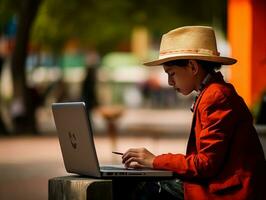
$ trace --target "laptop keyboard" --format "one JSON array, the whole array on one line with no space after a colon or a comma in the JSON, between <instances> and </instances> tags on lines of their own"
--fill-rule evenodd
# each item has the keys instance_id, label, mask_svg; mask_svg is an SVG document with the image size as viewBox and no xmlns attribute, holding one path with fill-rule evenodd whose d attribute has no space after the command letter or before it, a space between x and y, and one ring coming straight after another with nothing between
<instances>
[{"instance_id":1,"label":"laptop keyboard","mask_svg":"<svg viewBox=\"0 0 266 200\"><path fill-rule=\"evenodd\" d=\"M101 166L100 169L105 170L129 170L133 168L116 167L108 166Z\"/></svg>"}]
</instances>

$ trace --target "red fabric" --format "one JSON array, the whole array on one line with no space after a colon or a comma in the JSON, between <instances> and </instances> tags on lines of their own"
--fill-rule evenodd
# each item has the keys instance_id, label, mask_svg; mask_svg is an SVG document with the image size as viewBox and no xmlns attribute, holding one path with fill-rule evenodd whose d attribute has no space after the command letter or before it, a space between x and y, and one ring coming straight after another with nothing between
<instances>
[{"instance_id":1,"label":"red fabric","mask_svg":"<svg viewBox=\"0 0 266 200\"><path fill-rule=\"evenodd\" d=\"M207 85L200 95L196 103L190 136L188 143L186 155L180 154L165 154L157 156L154 160L153 166L157 169L165 169L174 171L184 182L184 194L186 200L205 200L209 199L214 200L226 199L242 200L257 199L266 200L266 189L265 185L266 179L266 164L262 148L257 134L253 126L253 121L252 116L249 111L242 98L238 96L232 85L224 82L220 73L217 73L211 83Z\"/></svg>"}]
</instances>

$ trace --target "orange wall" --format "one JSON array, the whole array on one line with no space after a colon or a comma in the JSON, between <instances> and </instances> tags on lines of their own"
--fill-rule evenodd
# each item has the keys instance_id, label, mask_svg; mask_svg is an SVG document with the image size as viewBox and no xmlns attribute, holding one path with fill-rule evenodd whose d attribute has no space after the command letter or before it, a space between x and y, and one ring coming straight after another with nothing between
<instances>
[{"instance_id":1,"label":"orange wall","mask_svg":"<svg viewBox=\"0 0 266 200\"><path fill-rule=\"evenodd\" d=\"M266 1L264 0L254 0L253 3L253 12L252 25L253 23L252 30L252 51L251 49L252 55L252 66L251 64L252 72L252 102L256 102L260 98L262 91L266 90Z\"/></svg>"},{"instance_id":2,"label":"orange wall","mask_svg":"<svg viewBox=\"0 0 266 200\"><path fill-rule=\"evenodd\" d=\"M244 99L249 106L252 106L259 98L263 90L266 89L266 27L266 0L228 0L228 34L229 40L232 50L232 56L238 60L238 63L232 66L231 71L231 77L230 82L232 82L238 92Z\"/></svg>"},{"instance_id":3,"label":"orange wall","mask_svg":"<svg viewBox=\"0 0 266 200\"><path fill-rule=\"evenodd\" d=\"M250 69L251 61L251 29L252 25L251 14L251 9L250 0L229 0L228 9L228 36L232 51L232 56L238 60L237 64L231 66L231 77L230 82L234 85L240 96L242 96L247 104L250 105L251 103L251 67Z\"/></svg>"}]
</instances>

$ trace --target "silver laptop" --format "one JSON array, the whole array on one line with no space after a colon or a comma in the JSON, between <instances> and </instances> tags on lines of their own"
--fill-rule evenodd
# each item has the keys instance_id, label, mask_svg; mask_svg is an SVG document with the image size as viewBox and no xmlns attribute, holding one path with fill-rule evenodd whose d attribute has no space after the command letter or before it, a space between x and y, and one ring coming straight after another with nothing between
<instances>
[{"instance_id":1,"label":"silver laptop","mask_svg":"<svg viewBox=\"0 0 266 200\"><path fill-rule=\"evenodd\" d=\"M169 177L173 176L173 172L169 171L162 170L142 169L128 169L121 165L99 166L99 164L94 144L92 124L89 116L86 111L86 107L84 102L73 102L69 103L56 103L52 104L52 109L55 123L59 139L61 149L63 157L65 167L67 172L96 177L110 177L139 176L162 177Z\"/></svg>"}]
</instances>

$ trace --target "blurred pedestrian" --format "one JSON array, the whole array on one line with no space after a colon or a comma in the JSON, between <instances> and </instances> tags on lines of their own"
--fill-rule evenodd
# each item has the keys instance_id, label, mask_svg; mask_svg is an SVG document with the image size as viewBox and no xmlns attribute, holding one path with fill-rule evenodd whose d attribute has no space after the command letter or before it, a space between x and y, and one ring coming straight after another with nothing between
<instances>
[{"instance_id":1,"label":"blurred pedestrian","mask_svg":"<svg viewBox=\"0 0 266 200\"><path fill-rule=\"evenodd\" d=\"M88 110L91 110L97 106L98 104L96 90L96 74L97 68L95 67L87 67L86 76L82 84L82 93L81 97L82 101L84 101Z\"/></svg>"},{"instance_id":2,"label":"blurred pedestrian","mask_svg":"<svg viewBox=\"0 0 266 200\"><path fill-rule=\"evenodd\" d=\"M159 107L161 102L159 101L161 100L160 95L161 89L162 89L160 84L159 79L156 75L150 75L147 80L143 83L142 88L142 93L144 97L146 102L147 102L149 106L154 107Z\"/></svg>"},{"instance_id":3,"label":"blurred pedestrian","mask_svg":"<svg viewBox=\"0 0 266 200\"><path fill-rule=\"evenodd\" d=\"M198 26L188 26L175 29L163 35L160 48L159 59L144 64L148 66L155 66L162 65L168 76L168 84L174 88L177 92L187 95L196 90L198 94L191 109L194 114L186 155L181 154L169 153L156 156L144 148L133 148L126 151L121 158L126 167L141 168L163 169L172 171L180 178L170 181L148 182L144 184L142 183L134 190L136 195L139 191L140 199L171 199L204 200L239 199L244 200L259 199L261 200L266 199L265 182L266 178L265 174L266 170L264 153L256 131L253 125L253 118L243 99L239 96L234 88L231 84L225 82L221 73L217 71L222 65L231 65L237 62L235 59L228 57L222 57L217 50L214 30L210 27Z\"/></svg>"},{"instance_id":4,"label":"blurred pedestrian","mask_svg":"<svg viewBox=\"0 0 266 200\"><path fill-rule=\"evenodd\" d=\"M97 71L99 66L100 58L97 52L93 51L91 51L87 53L86 58L86 75L84 80L82 84L81 95L81 100L85 102L86 106L86 107L89 111L96 107L98 105L97 92L96 94L97 76Z\"/></svg>"}]
</instances>

